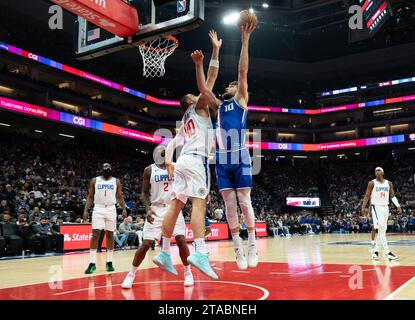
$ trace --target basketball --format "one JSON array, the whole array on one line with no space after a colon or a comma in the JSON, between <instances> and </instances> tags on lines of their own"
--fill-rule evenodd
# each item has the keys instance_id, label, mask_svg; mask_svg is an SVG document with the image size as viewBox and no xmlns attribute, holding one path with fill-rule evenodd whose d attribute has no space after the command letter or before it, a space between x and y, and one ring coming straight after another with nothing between
<instances>
[{"instance_id":1,"label":"basketball","mask_svg":"<svg viewBox=\"0 0 415 320\"><path fill-rule=\"evenodd\" d=\"M240 12L240 15L237 23L238 27L240 27L247 24L251 24L251 23L257 26L258 20L257 15L256 17L255 13L251 12L248 10L244 10Z\"/></svg>"}]
</instances>

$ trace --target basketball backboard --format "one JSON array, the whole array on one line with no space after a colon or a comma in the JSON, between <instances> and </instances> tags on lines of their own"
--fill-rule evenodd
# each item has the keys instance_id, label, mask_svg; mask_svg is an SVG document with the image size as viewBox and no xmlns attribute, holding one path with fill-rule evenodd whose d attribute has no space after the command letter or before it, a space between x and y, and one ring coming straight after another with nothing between
<instances>
[{"instance_id":1,"label":"basketball backboard","mask_svg":"<svg viewBox=\"0 0 415 320\"><path fill-rule=\"evenodd\" d=\"M157 7L152 0L136 0L130 1L124 0L137 9L139 20L139 29L138 33L132 36L125 38L118 37L82 18L78 17L75 27L75 51L76 55L79 60L85 60L98 57L129 48L138 46L158 37L173 35L194 29L201 25L204 20L204 16L205 0L185 0L163 1L156 0Z\"/></svg>"}]
</instances>

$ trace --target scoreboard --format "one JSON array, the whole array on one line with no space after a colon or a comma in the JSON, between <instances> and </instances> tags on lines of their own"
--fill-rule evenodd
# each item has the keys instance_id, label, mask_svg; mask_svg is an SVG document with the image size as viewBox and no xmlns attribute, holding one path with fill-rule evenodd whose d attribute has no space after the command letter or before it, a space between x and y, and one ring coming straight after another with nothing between
<instances>
[{"instance_id":1,"label":"scoreboard","mask_svg":"<svg viewBox=\"0 0 415 320\"><path fill-rule=\"evenodd\" d=\"M370 36L373 36L376 32L380 30L385 23L392 18L392 10L390 5L389 0L359 0L359 4L362 9L364 26L368 31Z\"/></svg>"}]
</instances>

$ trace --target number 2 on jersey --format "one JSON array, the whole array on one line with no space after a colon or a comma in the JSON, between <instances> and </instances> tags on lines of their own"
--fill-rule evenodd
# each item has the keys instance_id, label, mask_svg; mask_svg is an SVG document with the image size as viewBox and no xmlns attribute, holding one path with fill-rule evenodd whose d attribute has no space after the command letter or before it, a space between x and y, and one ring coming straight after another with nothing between
<instances>
[{"instance_id":1,"label":"number 2 on jersey","mask_svg":"<svg viewBox=\"0 0 415 320\"><path fill-rule=\"evenodd\" d=\"M164 185L163 190L166 192L170 191L168 190L169 188L168 189L169 185L168 182L164 182L163 185L163 187Z\"/></svg>"}]
</instances>

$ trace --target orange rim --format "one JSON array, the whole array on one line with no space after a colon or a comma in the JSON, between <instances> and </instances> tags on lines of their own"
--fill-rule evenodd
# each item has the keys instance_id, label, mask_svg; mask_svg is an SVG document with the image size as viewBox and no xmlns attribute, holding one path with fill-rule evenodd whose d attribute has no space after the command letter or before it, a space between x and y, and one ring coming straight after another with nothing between
<instances>
[{"instance_id":1,"label":"orange rim","mask_svg":"<svg viewBox=\"0 0 415 320\"><path fill-rule=\"evenodd\" d=\"M175 49L179 46L179 42L178 39L172 36L168 35L169 36L163 36L161 37L174 42L174 44L172 47L168 48L154 48L147 45L147 43L146 43L140 46L143 47L144 47L149 51L170 51Z\"/></svg>"}]
</instances>

